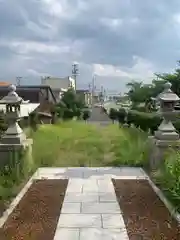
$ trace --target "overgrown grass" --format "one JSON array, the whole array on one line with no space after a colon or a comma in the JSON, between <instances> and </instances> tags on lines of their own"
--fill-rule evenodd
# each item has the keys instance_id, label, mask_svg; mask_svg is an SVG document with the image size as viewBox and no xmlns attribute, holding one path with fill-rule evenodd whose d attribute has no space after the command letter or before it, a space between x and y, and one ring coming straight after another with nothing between
<instances>
[{"instance_id":1,"label":"overgrown grass","mask_svg":"<svg viewBox=\"0 0 180 240\"><path fill-rule=\"evenodd\" d=\"M79 166L83 165L88 166L121 165L142 165L145 160L147 150L145 142L147 135L143 134L137 130L133 129L127 129L121 128L119 129L117 125L112 125L105 127L100 127L80 122L71 121L52 126L50 125L42 125L38 131L34 133L33 138L34 139L33 154L34 163L38 166L55 166L59 167L70 166Z\"/></svg>"},{"instance_id":2,"label":"overgrown grass","mask_svg":"<svg viewBox=\"0 0 180 240\"><path fill-rule=\"evenodd\" d=\"M155 181L160 187L163 191L167 197L173 204L175 206L175 210L179 212L180 212L180 152L172 150L170 150L166 157L165 162L165 163L157 173L153 176Z\"/></svg>"}]
</instances>

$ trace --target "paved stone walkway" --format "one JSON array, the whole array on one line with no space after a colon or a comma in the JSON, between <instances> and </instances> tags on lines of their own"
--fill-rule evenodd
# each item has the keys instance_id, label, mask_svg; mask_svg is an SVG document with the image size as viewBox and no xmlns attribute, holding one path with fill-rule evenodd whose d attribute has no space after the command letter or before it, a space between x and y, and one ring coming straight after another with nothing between
<instances>
[{"instance_id":1,"label":"paved stone walkway","mask_svg":"<svg viewBox=\"0 0 180 240\"><path fill-rule=\"evenodd\" d=\"M138 168L40 168L38 172L37 178L48 178L50 179L69 178L69 181L63 205L59 219L55 235L54 240L111 240L129 240L128 236L119 205L118 205L111 178L128 179L146 178L146 176L142 169Z\"/></svg>"}]
</instances>

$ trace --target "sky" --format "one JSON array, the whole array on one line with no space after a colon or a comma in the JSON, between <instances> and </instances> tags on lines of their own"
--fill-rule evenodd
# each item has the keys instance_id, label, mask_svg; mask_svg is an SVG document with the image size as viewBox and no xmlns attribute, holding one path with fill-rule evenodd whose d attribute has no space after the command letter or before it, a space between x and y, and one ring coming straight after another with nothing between
<instances>
[{"instance_id":1,"label":"sky","mask_svg":"<svg viewBox=\"0 0 180 240\"><path fill-rule=\"evenodd\" d=\"M40 84L40 76L52 76L61 77L71 75L71 70L73 62L78 62L80 74L77 80L78 88L87 88L92 79L92 75L96 73L96 84L98 89L102 84L106 90L124 92L126 83L132 80L144 81L146 83L150 82L155 72L170 72L175 68L180 57L180 0L174 0L75 0L0 0L0 81L15 81L16 76L22 76L22 82L30 84Z\"/></svg>"}]
</instances>

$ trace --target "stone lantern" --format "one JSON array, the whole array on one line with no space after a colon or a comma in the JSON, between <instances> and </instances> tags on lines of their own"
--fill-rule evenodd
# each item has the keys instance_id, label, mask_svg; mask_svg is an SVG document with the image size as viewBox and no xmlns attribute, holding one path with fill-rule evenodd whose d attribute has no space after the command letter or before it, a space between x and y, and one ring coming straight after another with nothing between
<instances>
[{"instance_id":1,"label":"stone lantern","mask_svg":"<svg viewBox=\"0 0 180 240\"><path fill-rule=\"evenodd\" d=\"M160 108L159 112L160 114L163 118L163 120L158 129L159 130L155 132L155 137L157 140L166 141L173 141L179 140L179 135L176 131L176 130L171 121L171 118L172 120L176 113L176 112L174 109L175 105L179 102L180 99L179 98L176 94L172 92L171 87L171 83L167 82L166 84L165 82L165 88L164 90L157 98L160 104Z\"/></svg>"},{"instance_id":2,"label":"stone lantern","mask_svg":"<svg viewBox=\"0 0 180 240\"><path fill-rule=\"evenodd\" d=\"M172 92L171 87L171 83L167 82L164 87L164 91L158 95L156 99L160 105L160 108L158 112L163 119L154 136L148 138L150 139L151 145L152 148L150 152L150 166L151 170L157 170L161 164L162 164L164 159L164 155L168 148L170 147L174 149L180 148L180 144L179 135L176 130L171 121L171 120L175 118L175 115L177 115L177 111L174 110L175 105L179 102L179 98L176 94Z\"/></svg>"},{"instance_id":3,"label":"stone lantern","mask_svg":"<svg viewBox=\"0 0 180 240\"><path fill-rule=\"evenodd\" d=\"M26 105L27 109L29 104L27 103L30 101L24 101L16 92L16 86L12 85L10 86L9 87L9 91L8 95L1 99L0 102L0 106L4 111L6 121L8 126L6 131L2 137L1 136L0 145L0 167L2 167L12 162L12 156L13 156L17 155L14 153L18 153L18 157L21 152L21 151L32 145L32 139L27 139L25 134L19 125L18 122L22 117L20 113L21 113L21 109L22 105ZM13 158L13 162L15 162L14 157Z\"/></svg>"},{"instance_id":4,"label":"stone lantern","mask_svg":"<svg viewBox=\"0 0 180 240\"><path fill-rule=\"evenodd\" d=\"M2 104L6 106L5 114L6 118L6 121L8 125L8 129L7 130L2 138L1 143L4 144L20 144L24 141L26 140L26 136L23 131L20 127L18 123L21 117L20 116L20 109L22 104L27 104L28 102L23 100L16 92L16 86L12 85L9 86L9 94L0 100L0 105L2 105Z\"/></svg>"}]
</instances>

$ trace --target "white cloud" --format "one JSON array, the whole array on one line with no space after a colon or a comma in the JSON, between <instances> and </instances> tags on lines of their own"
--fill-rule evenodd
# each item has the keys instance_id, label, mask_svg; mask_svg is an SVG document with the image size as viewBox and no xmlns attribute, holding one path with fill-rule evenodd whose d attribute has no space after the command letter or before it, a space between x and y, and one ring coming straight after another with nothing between
<instances>
[{"instance_id":1,"label":"white cloud","mask_svg":"<svg viewBox=\"0 0 180 240\"><path fill-rule=\"evenodd\" d=\"M133 66L128 68L124 68L120 66L106 65L98 64L94 64L93 67L94 72L96 72L96 74L100 76L111 77L119 77L131 79L149 79L153 77L154 72L155 68L154 68L153 64L146 60L136 56L133 57L134 61L134 65Z\"/></svg>"},{"instance_id":2,"label":"white cloud","mask_svg":"<svg viewBox=\"0 0 180 240\"><path fill-rule=\"evenodd\" d=\"M66 1L62 0L61 1L55 0L41 0L45 5L47 11L54 16L57 16L58 17L62 15L65 9L64 10L65 6L64 6Z\"/></svg>"},{"instance_id":3,"label":"white cloud","mask_svg":"<svg viewBox=\"0 0 180 240\"><path fill-rule=\"evenodd\" d=\"M108 27L113 30L115 30L121 26L123 22L123 20L119 18L120 19L114 18L103 18L99 20L101 21L101 23L107 27Z\"/></svg>"},{"instance_id":4,"label":"white cloud","mask_svg":"<svg viewBox=\"0 0 180 240\"><path fill-rule=\"evenodd\" d=\"M48 44L36 42L30 42L26 41L28 42L12 42L10 46L10 47L18 52L18 53L23 54L27 54L33 52L39 53L52 54L66 53L70 52L71 47L68 45L58 45Z\"/></svg>"}]
</instances>

